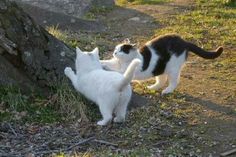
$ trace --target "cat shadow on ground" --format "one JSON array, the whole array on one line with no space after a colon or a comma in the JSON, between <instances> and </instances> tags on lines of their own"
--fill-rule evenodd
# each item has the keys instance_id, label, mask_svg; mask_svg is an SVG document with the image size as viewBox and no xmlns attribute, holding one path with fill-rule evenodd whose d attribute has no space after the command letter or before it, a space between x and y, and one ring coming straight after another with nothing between
<instances>
[{"instance_id":1,"label":"cat shadow on ground","mask_svg":"<svg viewBox=\"0 0 236 157\"><path fill-rule=\"evenodd\" d=\"M193 95L185 94L185 97L187 101L194 103L207 108L208 109L216 112L223 113L225 115L229 115L235 117L236 117L236 113L232 108L221 105L213 102L209 100L203 100L202 98L191 96Z\"/></svg>"}]
</instances>

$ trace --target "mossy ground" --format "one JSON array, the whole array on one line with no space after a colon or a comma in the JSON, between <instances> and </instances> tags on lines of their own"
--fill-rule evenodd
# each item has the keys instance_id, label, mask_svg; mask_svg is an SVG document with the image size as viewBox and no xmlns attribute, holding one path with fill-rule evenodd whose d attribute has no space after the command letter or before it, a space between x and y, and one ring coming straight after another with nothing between
<instances>
[{"instance_id":1,"label":"mossy ground","mask_svg":"<svg viewBox=\"0 0 236 157\"><path fill-rule=\"evenodd\" d=\"M87 14L85 18L97 18L106 23L109 29L105 32L96 33L78 32L71 35L70 31L57 33L56 27L47 29L53 34L64 41L73 46L77 45L84 50L91 50L98 46L100 49L100 54L102 58L109 58L115 45L128 37L139 45L155 36L162 35L168 33L178 33L185 39L193 42L205 49L214 49L221 45L225 48L222 56L215 60L205 60L191 54L185 67L182 72L180 84L174 93L166 96L160 96L160 92L153 91L146 88L147 84L153 83L154 79L142 84L133 83L134 91L150 99L150 104L146 106L129 111L127 121L123 124L112 124L106 127L101 127L94 125L100 115L96 107L92 104L79 96L68 88L66 90L60 90L61 96L57 92L57 97L61 101L55 101L55 104L73 104L70 106L77 106L81 104L86 108L84 113L89 120L85 124L81 125L81 135L85 137L95 134L99 138L118 144L118 148L110 146L102 145L96 147L91 145L84 156L148 156L161 154L161 156L207 156L211 155L216 156L221 152L231 149L236 146L236 68L235 70L236 62L236 11L235 2L215 0L209 0L177 1L173 1L163 4L158 1L129 1L119 0L118 2L121 6L114 7L112 10L103 10L101 15L97 10ZM67 119L62 119L61 112L56 112L52 104L44 106L50 99L45 100L37 96L30 97L20 94L17 90L10 91L3 89L1 99L7 110L1 110L1 121L12 119L15 115L14 111L19 112L26 111L25 120L31 122L49 123L65 121ZM141 21L128 21L133 17L139 17ZM71 115L81 110L80 109L70 111ZM66 156L64 153L60 156Z\"/></svg>"}]
</instances>

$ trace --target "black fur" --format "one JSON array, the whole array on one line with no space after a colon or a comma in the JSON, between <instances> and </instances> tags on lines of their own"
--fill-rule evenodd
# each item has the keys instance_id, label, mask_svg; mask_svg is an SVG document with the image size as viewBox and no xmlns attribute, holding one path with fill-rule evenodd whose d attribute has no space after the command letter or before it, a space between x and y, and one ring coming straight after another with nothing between
<instances>
[{"instance_id":1,"label":"black fur","mask_svg":"<svg viewBox=\"0 0 236 157\"><path fill-rule=\"evenodd\" d=\"M173 55L179 56L183 53L186 48L185 45L185 41L180 38L179 36L173 35L168 35L164 36L161 36L152 40L151 42L151 46L155 51L159 58L157 61L156 65L152 73L153 73L154 76L160 75L160 74L164 73L164 71L166 67L166 65L170 59L171 55L175 54Z\"/></svg>"},{"instance_id":2,"label":"black fur","mask_svg":"<svg viewBox=\"0 0 236 157\"><path fill-rule=\"evenodd\" d=\"M123 46L122 44L120 51L122 51L127 54L129 54L130 50L133 49L133 46L129 44L124 44Z\"/></svg>"},{"instance_id":3,"label":"black fur","mask_svg":"<svg viewBox=\"0 0 236 157\"><path fill-rule=\"evenodd\" d=\"M140 50L141 56L142 54L144 61L143 59L143 63L142 70L145 71L148 67L150 63L151 57L151 52L147 46L143 46Z\"/></svg>"}]
</instances>

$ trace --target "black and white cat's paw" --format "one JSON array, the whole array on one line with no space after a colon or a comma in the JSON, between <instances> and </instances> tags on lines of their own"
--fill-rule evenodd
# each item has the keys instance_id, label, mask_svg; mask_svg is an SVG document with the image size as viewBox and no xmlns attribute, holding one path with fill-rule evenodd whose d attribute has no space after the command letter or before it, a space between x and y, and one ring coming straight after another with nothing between
<instances>
[{"instance_id":1,"label":"black and white cat's paw","mask_svg":"<svg viewBox=\"0 0 236 157\"><path fill-rule=\"evenodd\" d=\"M169 88L167 88L163 90L161 94L162 96L165 95L172 93L174 90Z\"/></svg>"},{"instance_id":2,"label":"black and white cat's paw","mask_svg":"<svg viewBox=\"0 0 236 157\"><path fill-rule=\"evenodd\" d=\"M158 84L159 85L154 84L146 87L150 90L159 90L162 86Z\"/></svg>"},{"instance_id":3,"label":"black and white cat's paw","mask_svg":"<svg viewBox=\"0 0 236 157\"><path fill-rule=\"evenodd\" d=\"M112 71L107 65L103 65L102 63L102 68L107 71Z\"/></svg>"}]
</instances>

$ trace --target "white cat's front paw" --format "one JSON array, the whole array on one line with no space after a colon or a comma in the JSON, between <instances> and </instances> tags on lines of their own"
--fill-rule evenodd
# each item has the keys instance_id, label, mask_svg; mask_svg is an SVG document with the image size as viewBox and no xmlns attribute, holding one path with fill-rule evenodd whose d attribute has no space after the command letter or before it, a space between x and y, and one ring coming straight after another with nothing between
<instances>
[{"instance_id":1,"label":"white cat's front paw","mask_svg":"<svg viewBox=\"0 0 236 157\"><path fill-rule=\"evenodd\" d=\"M66 67L64 70L64 74L67 76L69 76L72 71L71 67Z\"/></svg>"},{"instance_id":2,"label":"white cat's front paw","mask_svg":"<svg viewBox=\"0 0 236 157\"><path fill-rule=\"evenodd\" d=\"M121 123L125 121L125 117L115 117L113 121L117 123Z\"/></svg>"}]
</instances>

